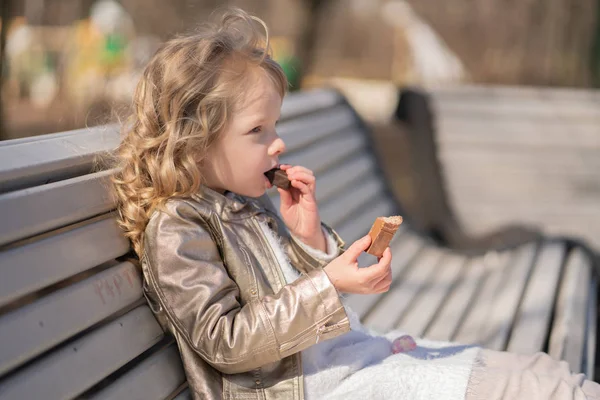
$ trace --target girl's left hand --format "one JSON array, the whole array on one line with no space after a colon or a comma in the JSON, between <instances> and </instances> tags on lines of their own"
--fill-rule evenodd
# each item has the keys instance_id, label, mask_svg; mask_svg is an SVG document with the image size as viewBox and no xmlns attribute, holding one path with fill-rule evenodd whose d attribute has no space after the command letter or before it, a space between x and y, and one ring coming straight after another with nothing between
<instances>
[{"instance_id":1,"label":"girl's left hand","mask_svg":"<svg viewBox=\"0 0 600 400\"><path fill-rule=\"evenodd\" d=\"M294 236L298 237L306 244L316 249L326 251L326 241L321 228L321 221L315 196L316 180L312 171L304 167L287 165L284 164L279 167L286 172L291 183L290 189L286 190L278 188L280 196L280 212L284 222Z\"/></svg>"}]
</instances>

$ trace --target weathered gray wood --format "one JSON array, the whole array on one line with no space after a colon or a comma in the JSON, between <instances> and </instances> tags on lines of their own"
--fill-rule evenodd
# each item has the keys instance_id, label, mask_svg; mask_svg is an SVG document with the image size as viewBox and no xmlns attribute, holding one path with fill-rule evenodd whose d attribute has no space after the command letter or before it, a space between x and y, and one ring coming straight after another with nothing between
<instances>
[{"instance_id":1,"label":"weathered gray wood","mask_svg":"<svg viewBox=\"0 0 600 400\"><path fill-rule=\"evenodd\" d=\"M281 111L282 115L282 120L289 119L313 112L329 108L341 103L343 99L337 91L329 89L316 89L302 92L297 92L284 98Z\"/></svg>"},{"instance_id":2,"label":"weathered gray wood","mask_svg":"<svg viewBox=\"0 0 600 400\"><path fill-rule=\"evenodd\" d=\"M91 277L46 296L26 306L0 317L0 340L3 344L0 348L0 375L31 359L36 356L140 299L142 295L141 278L139 272L133 264L126 262L114 266Z\"/></svg>"},{"instance_id":3,"label":"weathered gray wood","mask_svg":"<svg viewBox=\"0 0 600 400\"><path fill-rule=\"evenodd\" d=\"M437 121L439 129L438 142L441 149L448 149L458 146L504 146L512 148L527 148L533 151L542 151L559 147L566 149L576 149L584 151L597 151L600 147L600 125L586 121L578 122L576 126L571 122L559 120L546 122L542 121L502 119L490 122L489 118L479 118L475 115L468 118L451 114L437 117Z\"/></svg>"},{"instance_id":4,"label":"weathered gray wood","mask_svg":"<svg viewBox=\"0 0 600 400\"><path fill-rule=\"evenodd\" d=\"M346 187L357 182L363 182L363 178L375 172L375 166L373 158L367 154L360 154L351 158L337 166L328 170L317 176L317 183L316 198L319 203L334 195L341 190Z\"/></svg>"},{"instance_id":5,"label":"weathered gray wood","mask_svg":"<svg viewBox=\"0 0 600 400\"><path fill-rule=\"evenodd\" d=\"M508 343L507 350L513 352L523 354L533 353L544 350L544 345L550 324L555 298L566 250L564 242L550 242L542 245L522 300L519 306L519 311L516 319L513 323L511 336Z\"/></svg>"},{"instance_id":6,"label":"weathered gray wood","mask_svg":"<svg viewBox=\"0 0 600 400\"><path fill-rule=\"evenodd\" d=\"M144 360L131 370L119 378L109 386L89 397L90 400L108 400L112 399L145 400L150 400L154 399L159 400L165 399L185 381L185 376L180 357L175 344L173 344L160 350Z\"/></svg>"},{"instance_id":7,"label":"weathered gray wood","mask_svg":"<svg viewBox=\"0 0 600 400\"><path fill-rule=\"evenodd\" d=\"M279 135L285 143L287 151L291 152L313 144L332 134L353 128L357 123L355 116L345 105L339 105L329 109L325 110L279 123L277 127L277 131Z\"/></svg>"},{"instance_id":8,"label":"weathered gray wood","mask_svg":"<svg viewBox=\"0 0 600 400\"><path fill-rule=\"evenodd\" d=\"M600 91L594 90L565 91L554 88L521 91L520 88L470 88L436 89L430 93L435 114L437 147L451 203L456 207L456 214L467 230L475 234L498 229L500 222L529 222L538 226L545 231L581 237L597 248L599 235L593 228L600 219L597 208L600 179L597 174L600 143ZM499 207L505 208L498 214ZM524 214L529 217L523 221Z\"/></svg>"},{"instance_id":9,"label":"weathered gray wood","mask_svg":"<svg viewBox=\"0 0 600 400\"><path fill-rule=\"evenodd\" d=\"M147 306L141 306L87 335L63 346L0 382L0 398L8 400L35 399L42 398L50 400L57 399L72 398L80 394L161 340L163 332Z\"/></svg>"},{"instance_id":10,"label":"weathered gray wood","mask_svg":"<svg viewBox=\"0 0 600 400\"><path fill-rule=\"evenodd\" d=\"M77 131L79 134L67 135L47 135L36 140L20 141L7 141L0 149L0 193L57 181L89 173L93 165L94 159L97 154L114 149L118 145L119 137L116 126L111 126L88 128Z\"/></svg>"},{"instance_id":11,"label":"weathered gray wood","mask_svg":"<svg viewBox=\"0 0 600 400\"><path fill-rule=\"evenodd\" d=\"M483 336L482 334L486 326L496 294L507 281L511 271L514 267L518 255L518 251L499 253L492 253L498 256L496 260L489 260L484 261L485 272L481 288L476 291L475 297L472 302L472 306L466 309L467 313L460 322L458 328L451 337L452 340L465 344L481 343ZM495 256L491 255L486 258Z\"/></svg>"},{"instance_id":12,"label":"weathered gray wood","mask_svg":"<svg viewBox=\"0 0 600 400\"><path fill-rule=\"evenodd\" d=\"M444 251L439 248L433 247L427 247L410 263L410 267L406 272L403 277L393 289L386 294L375 309L367 315L364 321L365 325L379 332L384 333L396 327L397 323L405 312L411 307L416 296L422 288L430 282L432 276L440 266L439 264L444 256Z\"/></svg>"},{"instance_id":13,"label":"weathered gray wood","mask_svg":"<svg viewBox=\"0 0 600 400\"><path fill-rule=\"evenodd\" d=\"M596 276L592 275L589 282L589 292L587 308L586 331L586 349L582 371L585 372L588 379L595 380L595 362L597 333L596 326L598 316L597 313L598 279Z\"/></svg>"},{"instance_id":14,"label":"weathered gray wood","mask_svg":"<svg viewBox=\"0 0 600 400\"><path fill-rule=\"evenodd\" d=\"M189 388L186 388L174 397L173 396L173 400L192 400L192 396L190 391Z\"/></svg>"},{"instance_id":15,"label":"weathered gray wood","mask_svg":"<svg viewBox=\"0 0 600 400\"><path fill-rule=\"evenodd\" d=\"M4 305L21 296L25 295L101 264L124 254L129 250L129 243L122 234L111 214L92 222L71 230L64 232L0 252L0 306Z\"/></svg>"},{"instance_id":16,"label":"weathered gray wood","mask_svg":"<svg viewBox=\"0 0 600 400\"><path fill-rule=\"evenodd\" d=\"M0 246L18 240L58 228L110 211L113 207L113 202L107 191L109 181L108 177L114 171L104 171L95 174L91 174L36 187L0 194L0 208L2 215L2 224L0 224Z\"/></svg>"},{"instance_id":17,"label":"weathered gray wood","mask_svg":"<svg viewBox=\"0 0 600 400\"><path fill-rule=\"evenodd\" d=\"M474 115L485 116L491 118L508 118L515 119L520 118L548 120L558 119L575 121L579 120L596 121L600 121L600 112L597 102L579 102L577 103L569 102L544 101L539 99L528 100L504 99L497 101L489 97L483 98L478 101L463 100L458 98L444 100L440 97L434 94L432 98L435 111L437 114L446 115L450 114L459 115Z\"/></svg>"},{"instance_id":18,"label":"weathered gray wood","mask_svg":"<svg viewBox=\"0 0 600 400\"><path fill-rule=\"evenodd\" d=\"M441 153L440 158L443 164L458 165L493 165L497 163L504 163L511 166L511 168L529 168L533 170L536 168L545 169L546 173L557 171L559 173L565 168L569 168L569 173L575 174L582 174L589 173L589 168L596 168L600 167L600 161L593 152L582 154L578 152L566 152L563 148L545 152L543 156L533 157L531 152L527 148L523 149L516 148L505 151L501 148L489 147L480 148L476 151L462 146L447 153Z\"/></svg>"},{"instance_id":19,"label":"weathered gray wood","mask_svg":"<svg viewBox=\"0 0 600 400\"><path fill-rule=\"evenodd\" d=\"M456 332L461 322L469 309L473 306L472 301L476 293L482 282L486 268L484 264L484 257L478 257L468 261L463 276L457 283L456 287L452 288L448 298L435 318L423 334L427 338L435 340L450 341Z\"/></svg>"},{"instance_id":20,"label":"weathered gray wood","mask_svg":"<svg viewBox=\"0 0 600 400\"><path fill-rule=\"evenodd\" d=\"M489 311L489 316L481 338L483 346L496 350L505 350L513 320L518 310L521 297L527 283L529 275L534 263L536 254L536 246L531 243L522 247L506 280L494 299L494 303Z\"/></svg>"},{"instance_id":21,"label":"weathered gray wood","mask_svg":"<svg viewBox=\"0 0 600 400\"><path fill-rule=\"evenodd\" d=\"M541 171L523 171L503 169L498 167L487 168L483 167L478 171L472 171L466 172L467 169L473 169L466 166L448 166L448 173L456 176L452 178L453 190L453 195L465 200L475 197L471 203L476 204L482 200L488 200L496 203L505 202L517 203L520 194L522 198L524 194L535 196L535 201L524 202L521 197L521 204L527 206L539 202L552 205L555 197L557 202L574 201L588 202L597 201L593 192L595 186L600 186L600 178L591 174L576 175L568 173L560 174L545 173ZM488 184L490 177L497 177L498 186L492 186ZM576 198L578 194L582 198ZM548 182L544 186L543 182Z\"/></svg>"},{"instance_id":22,"label":"weathered gray wood","mask_svg":"<svg viewBox=\"0 0 600 400\"><path fill-rule=\"evenodd\" d=\"M371 202L373 198L383 197L385 189L382 182L378 180L372 175L364 178L363 183L358 188L354 186L349 186L337 196L321 204L319 212L322 219L333 225L338 225L344 221L351 214L357 210L361 210L367 208L367 204Z\"/></svg>"},{"instance_id":23,"label":"weathered gray wood","mask_svg":"<svg viewBox=\"0 0 600 400\"><path fill-rule=\"evenodd\" d=\"M476 84L462 84L458 86L442 86L435 89L434 95L450 99L454 99L457 97L481 101L487 98L504 98L508 97L512 99L537 99L541 98L552 99L557 99L572 102L570 101L600 102L600 93L596 90L576 88L555 87L549 88L529 86L494 85Z\"/></svg>"},{"instance_id":24,"label":"weathered gray wood","mask_svg":"<svg viewBox=\"0 0 600 400\"><path fill-rule=\"evenodd\" d=\"M431 276L430 280L417 295L406 312L397 323L397 327L404 331L410 332L419 337L423 336L427 328L434 320L438 311L442 308L452 287L460 277L465 265L466 257L458 255L450 254L442 259L438 264L436 268L436 272Z\"/></svg>"},{"instance_id":25,"label":"weathered gray wood","mask_svg":"<svg viewBox=\"0 0 600 400\"><path fill-rule=\"evenodd\" d=\"M391 290L402 279L407 268L411 261L423 247L425 241L407 232L398 232L390 245L393 255L391 268L393 281L391 286ZM346 299L347 304L363 319L375 305L379 301L387 294L357 295L348 295ZM370 263L374 263L376 260L373 256Z\"/></svg>"},{"instance_id":26,"label":"weathered gray wood","mask_svg":"<svg viewBox=\"0 0 600 400\"><path fill-rule=\"evenodd\" d=\"M359 152L365 143L365 137L360 131L353 129L340 134L336 134L325 139L316 147L312 147L292 153L286 153L280 158L282 164L302 165L311 170L317 174L336 164L356 152Z\"/></svg>"},{"instance_id":27,"label":"weathered gray wood","mask_svg":"<svg viewBox=\"0 0 600 400\"><path fill-rule=\"evenodd\" d=\"M591 275L591 262L580 249L575 249L568 257L565 266L565 271L558 289L558 297L554 319L549 342L548 354L558 360L565 359L569 364L571 371L580 372L583 365L587 311L588 307L587 302L589 291L588 285Z\"/></svg>"}]
</instances>

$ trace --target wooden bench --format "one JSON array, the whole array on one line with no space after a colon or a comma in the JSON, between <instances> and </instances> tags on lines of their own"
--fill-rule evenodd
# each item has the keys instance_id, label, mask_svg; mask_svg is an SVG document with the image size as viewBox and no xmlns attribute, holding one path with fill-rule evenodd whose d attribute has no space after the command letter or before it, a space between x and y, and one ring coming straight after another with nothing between
<instances>
[{"instance_id":1,"label":"wooden bench","mask_svg":"<svg viewBox=\"0 0 600 400\"><path fill-rule=\"evenodd\" d=\"M429 134L435 145L436 156L440 161L440 172L448 201L465 231L476 234L497 228L500 224L517 223L535 226L550 234L582 237L595 248L600 248L600 162L600 91L583 89L485 86L476 85L433 89L426 92L432 119L430 132L425 126L424 120L418 122L419 140L426 141Z\"/></svg>"},{"instance_id":2,"label":"wooden bench","mask_svg":"<svg viewBox=\"0 0 600 400\"><path fill-rule=\"evenodd\" d=\"M92 172L96 155L114 148L120 139L115 125L4 142L0 142L0 386L0 399L63 399L76 397L90 399L182 399L190 397L174 339L164 334L144 300L139 270L127 258L131 248L114 223L113 204L105 186L111 171ZM471 256L441 247L412 229L409 216L392 243L394 282L390 292L379 296L348 296L351 304L369 326L382 330L398 327L418 336L480 344L488 347L528 353L543 350L592 376L594 363L596 326L596 281L592 259L586 249L564 240L547 240L526 244L514 249ZM332 225L349 244L366 233L376 216L404 214L377 162L368 130L342 96L328 89L288 95L284 103L280 133L289 148L282 162L305 165L318 175L318 198L323 219ZM363 255L360 263L367 263L369 255Z\"/></svg>"}]
</instances>

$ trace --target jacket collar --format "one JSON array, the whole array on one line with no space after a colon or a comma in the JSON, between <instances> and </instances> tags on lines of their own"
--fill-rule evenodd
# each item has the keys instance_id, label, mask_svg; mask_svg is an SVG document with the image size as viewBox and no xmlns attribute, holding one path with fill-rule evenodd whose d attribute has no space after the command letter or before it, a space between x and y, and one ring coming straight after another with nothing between
<instances>
[{"instance_id":1,"label":"jacket collar","mask_svg":"<svg viewBox=\"0 0 600 400\"><path fill-rule=\"evenodd\" d=\"M209 203L216 212L223 217L227 217L238 218L246 216L249 214L253 215L260 212L264 212L264 208L258 200L253 198L240 195L233 192L226 192L222 194L202 184L197 193L193 195L197 200L201 199Z\"/></svg>"}]
</instances>

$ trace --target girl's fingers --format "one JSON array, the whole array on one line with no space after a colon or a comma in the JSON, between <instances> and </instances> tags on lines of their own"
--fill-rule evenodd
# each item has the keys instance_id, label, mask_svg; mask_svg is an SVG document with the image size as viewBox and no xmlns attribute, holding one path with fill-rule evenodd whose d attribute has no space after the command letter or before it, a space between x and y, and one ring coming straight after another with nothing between
<instances>
[{"instance_id":1,"label":"girl's fingers","mask_svg":"<svg viewBox=\"0 0 600 400\"><path fill-rule=\"evenodd\" d=\"M297 166L292 166L287 164L283 164L281 165L280 166L280 170L281 169L288 172L288 175L292 173L301 172L303 172L314 176L314 175L313 171L305 167L296 165Z\"/></svg>"},{"instance_id":2,"label":"girl's fingers","mask_svg":"<svg viewBox=\"0 0 600 400\"><path fill-rule=\"evenodd\" d=\"M286 208L290 207L292 203L293 199L292 195L288 190L280 189L282 188L277 188L278 191L280 196L280 206Z\"/></svg>"},{"instance_id":3,"label":"girl's fingers","mask_svg":"<svg viewBox=\"0 0 600 400\"><path fill-rule=\"evenodd\" d=\"M316 181L315 177L305 172L295 172L293 173L288 173L288 178L291 180L297 180L302 182L308 185L314 185Z\"/></svg>"},{"instance_id":4,"label":"girl's fingers","mask_svg":"<svg viewBox=\"0 0 600 400\"><path fill-rule=\"evenodd\" d=\"M314 176L314 172L311 170L305 167L301 166L294 166L289 169L289 172L293 173L300 172L308 174Z\"/></svg>"},{"instance_id":5,"label":"girl's fingers","mask_svg":"<svg viewBox=\"0 0 600 400\"><path fill-rule=\"evenodd\" d=\"M366 280L370 282L377 281L391 272L391 251L388 246L384 252L382 256L379 260L377 264L374 264L367 268L360 269L367 275Z\"/></svg>"},{"instance_id":6,"label":"girl's fingers","mask_svg":"<svg viewBox=\"0 0 600 400\"><path fill-rule=\"evenodd\" d=\"M390 287L392 282L391 275L387 276L376 284L373 290L376 293L380 293L388 291Z\"/></svg>"},{"instance_id":7,"label":"girl's fingers","mask_svg":"<svg viewBox=\"0 0 600 400\"><path fill-rule=\"evenodd\" d=\"M295 180L291 180L291 186L292 186L300 191L303 195L307 195L311 193L311 191L308 185L303 182L293 179Z\"/></svg>"}]
</instances>

